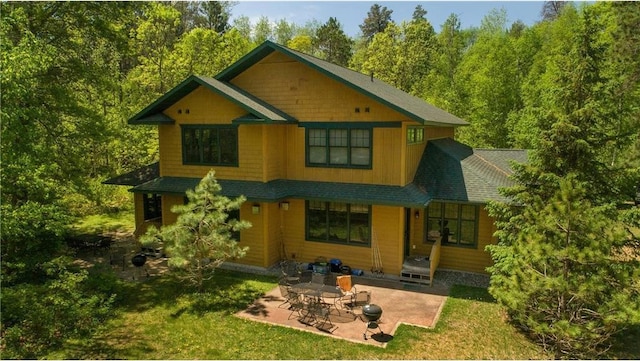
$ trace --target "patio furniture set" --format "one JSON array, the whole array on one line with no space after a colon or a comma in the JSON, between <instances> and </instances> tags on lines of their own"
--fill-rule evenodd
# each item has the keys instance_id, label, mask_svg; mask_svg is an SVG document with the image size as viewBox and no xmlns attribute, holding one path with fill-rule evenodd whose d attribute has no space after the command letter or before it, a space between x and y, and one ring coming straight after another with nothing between
<instances>
[{"instance_id":1,"label":"patio furniture set","mask_svg":"<svg viewBox=\"0 0 640 361\"><path fill-rule=\"evenodd\" d=\"M332 321L331 316L341 316L346 313L353 315L353 319L362 318L354 313L355 308L370 305L371 293L367 291L356 291L351 275L327 275L307 270L303 270L300 264L293 261L282 261L281 266L281 276L279 282L279 288L284 301L279 307L287 307L290 312L288 319L295 317L302 323L315 327L323 331L332 333L337 327Z\"/></svg>"}]
</instances>

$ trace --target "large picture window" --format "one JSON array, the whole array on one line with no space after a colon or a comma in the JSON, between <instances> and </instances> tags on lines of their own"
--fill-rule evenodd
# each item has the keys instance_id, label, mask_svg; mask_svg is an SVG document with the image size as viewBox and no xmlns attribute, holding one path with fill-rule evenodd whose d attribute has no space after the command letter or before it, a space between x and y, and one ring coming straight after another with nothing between
<instances>
[{"instance_id":1,"label":"large picture window","mask_svg":"<svg viewBox=\"0 0 640 361\"><path fill-rule=\"evenodd\" d=\"M442 245L452 245L468 247L477 247L477 236L479 207L475 205L438 202L433 202L427 207L426 228L427 240L435 241L439 236L442 240Z\"/></svg>"},{"instance_id":2,"label":"large picture window","mask_svg":"<svg viewBox=\"0 0 640 361\"><path fill-rule=\"evenodd\" d=\"M312 166L341 167L364 168L371 168L371 129L342 129L344 128L315 129L311 128L307 130L307 165Z\"/></svg>"},{"instance_id":3,"label":"large picture window","mask_svg":"<svg viewBox=\"0 0 640 361\"><path fill-rule=\"evenodd\" d=\"M335 243L340 243L352 245L362 245L366 246L370 245L370 217L371 211L369 205L338 203L336 202L306 201L307 231L307 240Z\"/></svg>"},{"instance_id":4,"label":"large picture window","mask_svg":"<svg viewBox=\"0 0 640 361\"><path fill-rule=\"evenodd\" d=\"M238 128L226 126L200 126L182 125L183 164L219 165L234 166L238 166Z\"/></svg>"}]
</instances>

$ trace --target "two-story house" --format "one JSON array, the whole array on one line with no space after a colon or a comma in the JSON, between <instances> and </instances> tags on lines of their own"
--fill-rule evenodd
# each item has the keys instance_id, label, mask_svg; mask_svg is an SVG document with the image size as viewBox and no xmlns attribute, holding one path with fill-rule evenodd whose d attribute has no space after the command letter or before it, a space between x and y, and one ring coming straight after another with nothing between
<instances>
[{"instance_id":1,"label":"two-story house","mask_svg":"<svg viewBox=\"0 0 640 361\"><path fill-rule=\"evenodd\" d=\"M492 260L484 248L493 241L494 225L483 206L490 199L501 199L496 188L509 184L509 160L526 161L526 152L514 150L477 150L453 140L456 127L467 125L465 121L377 79L267 41L246 55L214 78L191 76L129 120L130 125L157 125L159 134L159 163L107 182L133 186L137 235L143 233L149 224L171 224L177 217L170 210L173 205L185 203L185 190L194 187L210 169L214 169L225 196L245 195L247 200L236 216L251 222L253 226L240 234L239 244L250 247L247 256L236 262L263 267L272 266L284 257L310 263L318 257L337 258L344 264L367 271L374 265L372 241L379 252L384 274L400 275L405 258L415 255L428 255L435 240L446 226L449 234L442 240L440 268L483 273Z\"/></svg>"}]
</instances>

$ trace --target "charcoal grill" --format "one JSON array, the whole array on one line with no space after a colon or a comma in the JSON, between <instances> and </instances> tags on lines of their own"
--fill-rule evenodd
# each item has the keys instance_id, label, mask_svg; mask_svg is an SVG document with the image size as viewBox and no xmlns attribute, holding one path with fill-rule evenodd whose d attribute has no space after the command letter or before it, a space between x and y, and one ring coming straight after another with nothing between
<instances>
[{"instance_id":1,"label":"charcoal grill","mask_svg":"<svg viewBox=\"0 0 640 361\"><path fill-rule=\"evenodd\" d=\"M131 262L135 267L135 270L133 274L133 278L135 281L137 274L139 277L139 273L143 270L146 275L147 279L149 277L149 273L147 269L144 267L146 263L147 258L146 254L142 253L138 253L132 257Z\"/></svg>"},{"instance_id":2,"label":"charcoal grill","mask_svg":"<svg viewBox=\"0 0 640 361\"><path fill-rule=\"evenodd\" d=\"M382 314L382 309L380 306L373 304L368 304L362 307L362 314L367 321L365 322L367 323L365 331L363 334L364 339L367 340L367 332L374 332L370 330L378 329L381 335L385 335L379 325L379 320Z\"/></svg>"},{"instance_id":3,"label":"charcoal grill","mask_svg":"<svg viewBox=\"0 0 640 361\"><path fill-rule=\"evenodd\" d=\"M146 255L142 253L139 253L134 256L133 256L131 260L132 264L136 267L143 267L146 262Z\"/></svg>"}]
</instances>

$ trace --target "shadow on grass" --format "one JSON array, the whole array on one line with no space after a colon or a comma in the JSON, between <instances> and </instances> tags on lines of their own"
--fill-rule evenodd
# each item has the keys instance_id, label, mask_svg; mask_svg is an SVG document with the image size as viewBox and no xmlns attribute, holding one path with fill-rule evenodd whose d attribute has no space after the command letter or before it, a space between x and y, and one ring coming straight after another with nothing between
<instances>
[{"instance_id":1,"label":"shadow on grass","mask_svg":"<svg viewBox=\"0 0 640 361\"><path fill-rule=\"evenodd\" d=\"M158 277L153 278L143 283L126 283L125 296L121 303L121 309L130 312L141 312L156 307L170 308L176 306L176 299L183 299L185 305L171 314L173 318L185 313L200 315L210 312L223 312L229 315L244 309L265 293L264 288L252 285L251 280L268 284L275 283L275 279L271 277L217 269L213 278L205 283L204 292L199 292L171 273Z\"/></svg>"},{"instance_id":2,"label":"shadow on grass","mask_svg":"<svg viewBox=\"0 0 640 361\"><path fill-rule=\"evenodd\" d=\"M275 287L276 280L272 277L221 270L216 270L214 277L205 284L205 292L198 292L194 287L190 287L177 277L170 273L141 282L127 282L120 280L117 286L118 297L113 319L106 328L87 339L68 340L60 354L53 350L52 358L77 359L114 359L134 357L138 355L151 354L156 351L146 338L129 331L137 325L126 324L127 317L120 319L122 313L127 314L144 313L148 311L156 312L152 309L168 310L170 318L177 318L185 314L200 316L210 313L232 314L246 308L265 293L265 289Z\"/></svg>"},{"instance_id":3,"label":"shadow on grass","mask_svg":"<svg viewBox=\"0 0 640 361\"><path fill-rule=\"evenodd\" d=\"M471 300L490 303L496 303L496 300L491 296L486 288L468 286L464 285L453 285L450 290L448 296L452 298Z\"/></svg>"}]
</instances>

